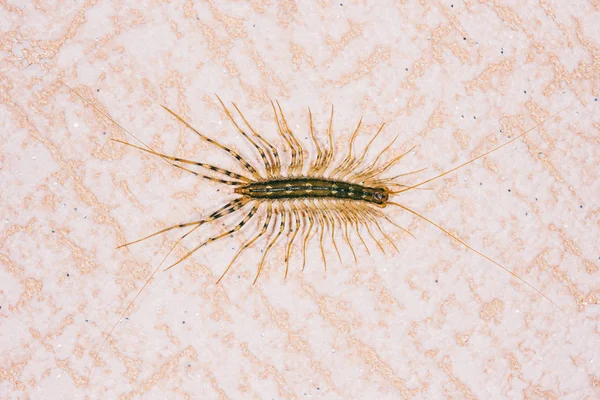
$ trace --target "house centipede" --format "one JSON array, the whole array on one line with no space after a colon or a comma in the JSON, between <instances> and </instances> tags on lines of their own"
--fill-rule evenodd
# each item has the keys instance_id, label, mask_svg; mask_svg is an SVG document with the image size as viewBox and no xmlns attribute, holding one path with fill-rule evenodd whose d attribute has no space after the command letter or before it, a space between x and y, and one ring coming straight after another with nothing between
<instances>
[{"instance_id":1,"label":"house centipede","mask_svg":"<svg viewBox=\"0 0 600 400\"><path fill-rule=\"evenodd\" d=\"M414 149L414 147L385 162L381 161L387 151L392 147L398 136L383 148L371 163L366 162L371 146L386 124L382 124L359 155L354 153L355 141L362 123L362 118L352 133L345 158L335 166L333 125L334 109L332 105L327 130L327 148L320 144L313 125L313 117L309 107L309 132L316 150L316 158L308 163L307 152L289 126L279 102L271 102L277 132L286 145L285 149L278 149L253 128L235 103L231 104L247 129L242 128L220 97L216 96L225 114L237 131L256 151L262 161L262 167L254 166L235 150L201 133L174 111L163 105L163 109L205 142L228 154L244 173L238 173L211 164L171 156L157 152L72 88L60 82L78 97L141 144L140 146L122 140L110 139L115 142L161 158L173 166L206 180L229 186L238 196L202 219L170 226L146 236L119 246L123 248L175 229L190 228L174 244L120 316L119 321L123 318L178 244L203 225L212 223L226 216L242 213L243 217L226 231L208 238L164 270L169 270L190 257L201 248L238 232L249 223L258 218L256 235L243 242L229 264L216 282L221 282L241 255L261 238L266 238L267 242L253 280L254 285L261 275L268 253L284 236L289 237L285 246L285 278L288 276L290 260L294 243L299 239L302 252L302 271L305 267L308 242L317 233L323 265L327 268L324 243L327 237L331 241L341 263L342 259L335 237L338 229L356 261L357 257L350 239L351 230L356 235L370 256L370 250L361 233L362 227L385 255L385 249L372 231L376 230L400 254L399 250L381 224L385 222L412 236L410 232L393 221L383 210L388 206L397 207L430 224L461 245L505 271L544 298L563 313L557 304L533 285L508 268L474 248L439 224L409 207L391 200L394 196L417 189L489 155L518 140L556 116L566 109L560 110L513 138L455 167L412 185L401 184L397 179L424 171L424 169L386 177L388 171ZM88 379L103 347L117 326L118 321L108 333L95 355ZM286 166L280 154L286 150L291 154L289 162ZM185 165L199 167L203 173L189 169Z\"/></svg>"}]
</instances>

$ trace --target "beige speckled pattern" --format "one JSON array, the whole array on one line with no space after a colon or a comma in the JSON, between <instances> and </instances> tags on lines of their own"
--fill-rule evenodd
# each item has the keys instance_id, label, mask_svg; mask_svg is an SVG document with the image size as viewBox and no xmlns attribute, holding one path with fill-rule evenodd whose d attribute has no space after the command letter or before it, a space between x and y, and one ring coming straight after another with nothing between
<instances>
[{"instance_id":1,"label":"beige speckled pattern","mask_svg":"<svg viewBox=\"0 0 600 400\"><path fill-rule=\"evenodd\" d=\"M600 3L596 1L297 1L20 1L0 1L0 399L600 399L600 45ZM235 146L255 164L259 159L228 122L213 94L238 104L254 127L280 146L268 101L278 98L292 127L313 155L306 108L310 106L323 139L330 107L334 103L336 144L340 157L360 116L364 116L364 133L357 142L362 147L382 122L388 123L377 143L380 148L399 134L392 156L419 145L398 167L398 172L428 167L413 183L447 170L518 134L562 108L570 107L523 139L420 190L398 196L396 200L424 214L526 279L563 308L564 314L520 282L419 219L393 208L387 212L416 236L416 240L396 229L391 233L402 255L384 243L387 254L367 254L355 237L358 264L341 240L343 266L329 247L325 272L314 240L307 268L301 273L297 251L288 280L284 280L283 247L273 249L258 284L251 284L265 241L248 252L219 286L214 284L243 240L257 231L251 224L238 236L211 245L167 273L158 273L108 339L91 373L94 355L108 332L177 238L175 231L118 251L114 247L170 225L199 218L231 199L228 188L194 178L156 158L111 142L109 138L134 140L58 83L63 80L148 144L167 153L232 166L231 159L202 142L159 106L168 105L205 134ZM166 262L174 262L201 240L224 229L221 223L202 229L171 254Z\"/></svg>"}]
</instances>

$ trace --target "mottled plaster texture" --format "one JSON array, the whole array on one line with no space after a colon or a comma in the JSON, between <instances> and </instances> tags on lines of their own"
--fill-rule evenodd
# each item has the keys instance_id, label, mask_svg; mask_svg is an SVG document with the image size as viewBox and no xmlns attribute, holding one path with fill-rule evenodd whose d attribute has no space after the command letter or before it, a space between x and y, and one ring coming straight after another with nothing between
<instances>
[{"instance_id":1,"label":"mottled plaster texture","mask_svg":"<svg viewBox=\"0 0 600 400\"><path fill-rule=\"evenodd\" d=\"M600 399L600 34L599 0L417 1L110 1L34 1L0 0L0 398L17 399ZM330 109L333 104L336 160L342 159L360 116L364 117L355 148L362 150L383 121L387 125L372 146L377 151L398 138L382 162L414 147L392 171L398 174L428 168L401 181L413 184L453 168L543 122L522 139L420 188L394 197L396 201L420 212L534 286L550 301L490 261L469 250L427 222L394 206L383 210L415 238L388 223L383 224L398 252L374 228L385 255L362 228L370 255L352 230L349 235L357 260L337 229L341 263L329 238L325 240L326 271L323 267L317 236L310 238L304 272L300 242L294 244L288 278L284 279L286 238L272 248L258 283L252 284L267 239L249 249L219 285L215 283L241 244L258 232L261 214L237 234L203 248L168 272L161 271L207 238L238 222L241 213L200 228L168 253L183 231L174 230L122 250L115 247L174 224L200 219L233 198L230 188L198 178L159 159L110 140L137 141L101 114L109 115L137 138L163 153L238 168L230 157L207 144L160 107L169 106L204 134L236 148L253 164L260 165L260 158L232 125L213 94L237 103L252 126L281 149L285 144L277 132L269 100L278 100L311 161L317 152L309 133L309 106L318 139L324 147ZM136 295L166 255L166 262L140 295Z\"/></svg>"}]
</instances>

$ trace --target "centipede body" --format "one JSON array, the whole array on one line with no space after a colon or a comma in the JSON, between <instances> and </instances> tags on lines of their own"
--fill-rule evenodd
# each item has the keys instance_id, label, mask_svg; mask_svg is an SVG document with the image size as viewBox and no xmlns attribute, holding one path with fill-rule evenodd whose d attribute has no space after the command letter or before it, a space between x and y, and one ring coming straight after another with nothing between
<instances>
[{"instance_id":1,"label":"centipede body","mask_svg":"<svg viewBox=\"0 0 600 400\"><path fill-rule=\"evenodd\" d=\"M204 179L233 187L233 193L239 196L202 219L171 226L119 247L128 246L174 229L192 228L177 240L176 245L202 226L233 214L242 213L243 217L224 232L209 238L194 247L184 256L167 268L172 268L191 256L202 247L237 233L256 218L258 233L243 243L216 283L222 280L241 254L263 237L268 238L253 283L258 281L269 251L283 238L287 238L285 249L285 276L288 276L290 259L296 239L303 255L302 270L306 265L306 256L309 239L317 233L323 264L327 269L324 241L330 239L340 261L342 261L335 233L339 232L356 262L357 256L351 240L352 233L358 237L368 254L370 250L360 230L366 231L381 252L385 252L382 241L386 241L398 252L398 248L385 229L385 225L391 225L411 236L410 232L393 221L382 209L389 205L395 206L425 221L473 252L484 258L522 282L554 304L546 295L506 267L477 250L432 220L404 205L390 200L393 196L418 188L486 156L519 139L557 114L553 115L527 131L477 157L433 177L408 186L398 179L424 171L421 169L394 175L389 173L414 147L386 161L384 156L392 147L397 137L389 143L369 162L370 148L384 127L383 123L361 152L355 152L355 141L361 129L362 118L351 135L346 155L339 163L335 163L333 124L334 110L332 106L326 134L327 145L321 143L314 128L312 114L309 108L309 131L317 153L310 162L308 153L289 126L279 102L271 102L277 131L286 146L278 148L266 139L250 124L236 104L232 103L240 122L217 95L218 101L227 117L237 131L256 151L262 161L262 166L255 166L236 150L226 146L200 132L175 112L163 105L164 109L204 141L229 155L242 172L236 172L207 163L180 158L158 153L135 137L144 147L119 140L115 141L162 158L174 166ZM281 154L287 152L290 156L286 165ZM189 169L183 165L200 167L202 172Z\"/></svg>"},{"instance_id":2,"label":"centipede body","mask_svg":"<svg viewBox=\"0 0 600 400\"><path fill-rule=\"evenodd\" d=\"M198 220L176 224L120 246L125 247L173 230L189 228L175 243L167 255L180 243L201 227L226 217L239 215L238 221L219 234L211 236L195 246L165 270L172 268L190 257L203 247L236 234L249 224L256 222L256 234L243 242L216 282L221 282L243 253L262 239L266 239L261 258L256 269L254 283L258 282L270 250L284 240L285 278L289 273L291 257L295 247L303 252L301 270L305 269L309 242L313 236L317 236L323 265L327 269L325 242L330 241L340 261L342 257L336 237L341 236L356 262L358 257L351 237L356 236L369 256L371 252L364 235L365 231L380 251L385 253L384 241L400 254L399 249L386 230L390 225L413 237L412 233L395 222L385 212L386 206L394 206L430 224L466 248L500 268L536 292L562 311L556 303L534 286L503 265L479 251L437 223L409 207L392 200L395 196L421 187L480 159L523 137L562 111L555 113L528 130L476 157L430 178L411 184L404 183L401 179L423 171L422 169L396 174L390 172L413 148L385 161L386 155L397 138L388 143L377 155L372 155L371 146L384 128L383 123L360 152L355 152L355 140L361 129L362 118L351 135L346 155L339 163L335 163L333 124L334 110L332 106L324 145L314 128L312 114L309 108L309 131L317 153L312 158L289 127L280 104L271 102L276 128L285 146L278 148L255 130L234 102L232 105L241 121L237 121L230 109L216 96L225 114L239 134L253 147L262 162L260 166L251 163L235 149L228 147L200 132L180 116L166 106L161 106L205 142L225 153L237 164L238 172L204 162L175 157L157 152L71 88L65 85L75 94L139 142L141 146L120 140L114 141L161 158L169 164L205 180L232 187L235 198ZM122 314L121 319L161 267L162 261ZM96 353L95 364L97 356L115 328L115 324Z\"/></svg>"}]
</instances>

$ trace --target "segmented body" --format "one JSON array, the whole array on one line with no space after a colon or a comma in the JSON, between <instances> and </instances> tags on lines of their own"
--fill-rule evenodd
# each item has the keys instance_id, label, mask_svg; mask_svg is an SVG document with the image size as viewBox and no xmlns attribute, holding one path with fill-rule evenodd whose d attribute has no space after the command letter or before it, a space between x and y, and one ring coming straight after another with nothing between
<instances>
[{"instance_id":1,"label":"segmented body","mask_svg":"<svg viewBox=\"0 0 600 400\"><path fill-rule=\"evenodd\" d=\"M362 234L366 231L378 248L385 253L384 247L380 242L382 237L398 252L396 245L384 230L383 223L391 224L412 236L410 232L393 222L382 210L388 205L393 205L431 224L465 247L494 264L528 286L560 309L554 302L539 290L507 268L474 248L438 224L406 206L389 200L392 196L418 188L480 159L519 139L559 113L554 114L516 137L464 163L433 177L411 185L402 184L397 179L422 171L418 170L396 175L385 176L411 149L385 162L380 161L396 139L390 143L368 163L371 146L383 128L383 123L359 156L354 154L354 141L361 127L361 119L351 137L346 157L334 167L333 123L333 106L327 131L328 147L322 147L313 128L312 115L309 108L309 128L316 150L316 157L308 163L307 153L287 124L280 106L272 103L278 132L290 153L289 165L283 165L279 149L268 141L251 126L236 105L232 103L247 129L242 129L223 102L217 97L225 113L237 130L256 150L262 161L262 167L254 166L236 151L204 135L167 107L162 107L205 141L227 153L243 172L235 172L206 163L160 154L124 128L104 112L71 89L76 94L110 120L141 143L143 147L119 140L115 141L162 158L170 164L204 179L234 187L233 192L239 196L211 213L206 217L199 220L174 225L119 247L127 246L175 229L191 228L175 244L171 250L201 226L238 212L243 212L243 217L226 231L203 241L167 269L171 268L188 258L203 246L234 234L258 216L257 233L243 243L217 282L221 281L241 254L263 237L268 238L253 282L258 280L269 252L283 237L287 237L285 256L285 274L287 278L292 250L297 238L303 253L302 269L306 263L306 252L310 237L318 232L322 260L326 269L325 238L329 237L341 262L342 258L336 242L337 233L341 234L356 261L357 257L350 238L353 231L369 254L370 250ZM162 265L161 262L123 313L122 318ZM115 328L115 324L98 350L97 356ZM195 166L207 172L192 171L186 166Z\"/></svg>"},{"instance_id":2,"label":"segmented body","mask_svg":"<svg viewBox=\"0 0 600 400\"><path fill-rule=\"evenodd\" d=\"M253 183L242 186L235 189L235 193L241 194L255 199L288 200L335 199L353 201L362 201L384 207L389 197L389 190L385 187L370 187L347 182L327 179L318 179L306 177L294 178L274 180Z\"/></svg>"},{"instance_id":3,"label":"segmented body","mask_svg":"<svg viewBox=\"0 0 600 400\"><path fill-rule=\"evenodd\" d=\"M167 160L175 166L202 178L235 187L234 193L241 195L202 220L175 225L124 245L129 245L173 229L193 227L175 243L177 244L202 225L249 207L241 221L225 232L209 238L167 269L171 268L189 257L203 246L236 233L257 215L261 215L258 234L243 244L218 281L219 283L239 256L263 236L269 236L254 282L259 278L268 252L286 232L289 239L287 243L285 277L288 273L290 256L294 241L302 230L303 269L305 265L307 242L314 231L319 230L319 242L325 267L324 233L329 230L331 241L341 261L335 234L340 230L356 261L357 258L349 236L352 229L369 253L369 248L361 233L363 227L381 251L385 250L371 228L375 228L398 252L397 248L380 223L387 222L412 236L410 232L395 223L379 209L393 204L434 226L470 250L498 266L554 304L547 296L507 268L474 248L433 221L404 205L390 201L390 197L422 186L482 158L519 139L559 113L554 114L532 128L504 143L456 167L430 178L411 185L402 184L398 179L422 171L418 170L390 176L384 176L413 148L382 163L381 158L391 148L397 137L375 156L372 162L367 162L371 146L383 128L383 123L358 157L354 152L354 144L362 123L362 118L351 136L346 157L334 167L333 125L333 106L327 131L328 145L326 149L322 148L313 127L312 113L309 108L309 130L316 149L316 157L305 167L307 153L288 125L280 105L272 105L278 132L291 153L289 164L284 168L278 149L252 127L236 105L232 103L247 129L242 129L226 106L217 95L225 113L237 130L256 150L262 160L262 169L253 165L237 152L202 134L169 108L162 107L205 141L229 154L244 172L238 173L205 163L178 158L158 153L145 144L146 148L118 141ZM208 175L190 170L180 164L195 165L218 175ZM271 224L276 227L271 235L267 233Z\"/></svg>"}]
</instances>

